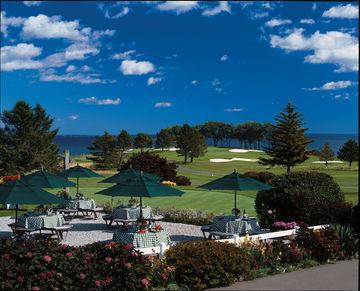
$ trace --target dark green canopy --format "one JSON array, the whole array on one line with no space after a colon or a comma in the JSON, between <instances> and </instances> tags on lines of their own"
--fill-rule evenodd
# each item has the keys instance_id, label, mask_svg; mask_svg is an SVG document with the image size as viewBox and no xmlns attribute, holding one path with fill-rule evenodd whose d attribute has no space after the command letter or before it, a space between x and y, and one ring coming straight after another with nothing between
<instances>
[{"instance_id":1,"label":"dark green canopy","mask_svg":"<svg viewBox=\"0 0 360 291\"><path fill-rule=\"evenodd\" d=\"M62 177L67 179L70 178L77 178L77 184L76 182L77 188L77 193L79 193L79 178L99 177L102 177L102 175L100 175L93 171L87 168L79 166L79 164L76 165L76 166L63 171L56 176Z\"/></svg>"},{"instance_id":2,"label":"dark green canopy","mask_svg":"<svg viewBox=\"0 0 360 291\"><path fill-rule=\"evenodd\" d=\"M128 168L128 169L121 171L118 173L114 175L99 182L100 183L124 183L125 181L133 179L138 177L141 176L141 171L133 168ZM144 172L143 171L143 176L151 180L155 181L159 181L161 178L152 174Z\"/></svg>"},{"instance_id":3,"label":"dark green canopy","mask_svg":"<svg viewBox=\"0 0 360 291\"><path fill-rule=\"evenodd\" d=\"M100 191L94 194L99 194L111 196L127 196L125 197L140 196L140 216L142 219L142 197L157 197L176 196L180 196L186 192L184 192L166 185L162 184L147 177L148 173L143 173L141 170L140 175L124 181L106 189Z\"/></svg>"},{"instance_id":4,"label":"dark green canopy","mask_svg":"<svg viewBox=\"0 0 360 291\"><path fill-rule=\"evenodd\" d=\"M4 184L0 185L0 204L11 204L16 205L16 215L15 222L17 225L18 207L19 204L32 204L36 205L45 204L58 204L65 203L65 200L55 195L36 187L32 187L26 184L20 180L14 181L9 181Z\"/></svg>"},{"instance_id":5,"label":"dark green canopy","mask_svg":"<svg viewBox=\"0 0 360 291\"><path fill-rule=\"evenodd\" d=\"M33 186L40 188L58 188L73 187L77 185L75 183L42 170L41 170L25 176L21 178L21 181L28 185Z\"/></svg>"},{"instance_id":6,"label":"dark green canopy","mask_svg":"<svg viewBox=\"0 0 360 291\"><path fill-rule=\"evenodd\" d=\"M272 188L270 185L266 184L254 179L245 176L241 174L234 170L234 172L223 177L202 185L198 187L210 190L235 190L234 202L235 201L234 205L236 209L236 190L266 190Z\"/></svg>"}]
</instances>

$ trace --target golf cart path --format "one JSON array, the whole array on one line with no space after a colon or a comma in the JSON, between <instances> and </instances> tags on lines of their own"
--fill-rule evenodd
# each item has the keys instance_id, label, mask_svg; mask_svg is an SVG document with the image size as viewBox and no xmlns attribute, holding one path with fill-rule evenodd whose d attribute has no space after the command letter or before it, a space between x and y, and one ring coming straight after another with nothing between
<instances>
[{"instance_id":1,"label":"golf cart path","mask_svg":"<svg viewBox=\"0 0 360 291\"><path fill-rule=\"evenodd\" d=\"M230 286L226 287L211 289L214 290L359 290L358 287L358 266L359 262L357 258L356 260L335 262L334 264L327 264L297 271L260 278L252 281L248 281L238 282Z\"/></svg>"}]
</instances>

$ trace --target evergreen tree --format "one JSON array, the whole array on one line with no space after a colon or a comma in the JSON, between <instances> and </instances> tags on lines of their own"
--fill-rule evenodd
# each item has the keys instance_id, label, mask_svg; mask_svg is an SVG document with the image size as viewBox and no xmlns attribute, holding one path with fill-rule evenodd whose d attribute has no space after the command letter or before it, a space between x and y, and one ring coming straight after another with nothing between
<instances>
[{"instance_id":1,"label":"evergreen tree","mask_svg":"<svg viewBox=\"0 0 360 291\"><path fill-rule=\"evenodd\" d=\"M112 135L105 131L103 135L99 136L93 141L93 145L87 148L90 150L91 156L87 156L87 159L93 161L96 168L100 168L105 169L116 167L119 163L120 159L119 153L116 147L116 138Z\"/></svg>"},{"instance_id":2,"label":"evergreen tree","mask_svg":"<svg viewBox=\"0 0 360 291\"><path fill-rule=\"evenodd\" d=\"M117 135L117 140L116 147L117 147L119 151L120 159L119 163L121 164L123 161L123 159L125 152L131 148L133 143L133 139L128 133L126 130L122 130L118 136Z\"/></svg>"},{"instance_id":3,"label":"evergreen tree","mask_svg":"<svg viewBox=\"0 0 360 291\"><path fill-rule=\"evenodd\" d=\"M290 172L290 169L298 164L302 163L309 158L308 157L307 145L311 142L304 134L307 129L302 127L303 123L303 119L301 114L297 112L295 107L292 103L288 103L283 111L275 118L276 124L273 129L272 135L270 138L271 147L266 149L266 152L271 158L260 158L260 164L269 166L271 167L277 165L284 166L287 168L287 172Z\"/></svg>"},{"instance_id":4,"label":"evergreen tree","mask_svg":"<svg viewBox=\"0 0 360 291\"><path fill-rule=\"evenodd\" d=\"M3 124L0 128L0 175L6 175L23 174L33 170L37 170L44 169L50 171L54 171L59 169L59 164L58 147L53 141L59 129L50 130L54 119L47 115L44 109L38 104L32 109L29 104L24 101L18 101L13 108L9 111L4 110L1 115L1 120Z\"/></svg>"},{"instance_id":5,"label":"evergreen tree","mask_svg":"<svg viewBox=\"0 0 360 291\"><path fill-rule=\"evenodd\" d=\"M170 130L166 129L163 129L157 134L156 139L156 146L161 148L163 152L164 148L169 148L174 140L174 137Z\"/></svg>"},{"instance_id":6,"label":"evergreen tree","mask_svg":"<svg viewBox=\"0 0 360 291\"><path fill-rule=\"evenodd\" d=\"M350 168L353 161L358 161L359 159L359 147L355 140L351 139L348 140L348 141L344 143L344 144L337 154L337 157L341 160L350 162L349 163Z\"/></svg>"},{"instance_id":7,"label":"evergreen tree","mask_svg":"<svg viewBox=\"0 0 360 291\"><path fill-rule=\"evenodd\" d=\"M134 140L134 147L136 148L140 148L141 152L143 152L143 149L146 147L151 147L152 145L152 140L150 136L146 134L142 133L138 133L140 134L137 134Z\"/></svg>"},{"instance_id":8,"label":"evergreen tree","mask_svg":"<svg viewBox=\"0 0 360 291\"><path fill-rule=\"evenodd\" d=\"M329 144L330 143L325 143L323 147L320 151L319 153L319 157L320 161L325 161L325 165L328 166L328 161L330 161L334 159L334 153Z\"/></svg>"}]
</instances>

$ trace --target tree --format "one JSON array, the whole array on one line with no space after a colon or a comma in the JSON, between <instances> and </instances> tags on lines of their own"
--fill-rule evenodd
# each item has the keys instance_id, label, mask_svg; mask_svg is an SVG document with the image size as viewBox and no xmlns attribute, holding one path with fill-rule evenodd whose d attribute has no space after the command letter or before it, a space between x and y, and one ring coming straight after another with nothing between
<instances>
[{"instance_id":1,"label":"tree","mask_svg":"<svg viewBox=\"0 0 360 291\"><path fill-rule=\"evenodd\" d=\"M222 122L217 122L211 121L202 125L198 128L201 134L202 134L207 138L212 138L213 140L213 145L217 147L218 143L223 141L227 134L227 128L226 124Z\"/></svg>"},{"instance_id":2,"label":"tree","mask_svg":"<svg viewBox=\"0 0 360 291\"><path fill-rule=\"evenodd\" d=\"M122 130L118 136L117 135L116 147L118 148L120 156L120 164L122 163L125 151L129 150L132 146L133 142L133 138L130 136L126 130Z\"/></svg>"},{"instance_id":3,"label":"tree","mask_svg":"<svg viewBox=\"0 0 360 291\"><path fill-rule=\"evenodd\" d=\"M134 140L134 147L136 148L140 148L141 152L143 152L143 149L146 147L151 147L152 145L152 140L150 136L146 134L142 133L138 133L140 134L137 134Z\"/></svg>"},{"instance_id":4,"label":"tree","mask_svg":"<svg viewBox=\"0 0 360 291\"><path fill-rule=\"evenodd\" d=\"M156 139L156 143L155 141L156 146L161 148L163 152L164 148L169 148L172 144L175 138L174 136L169 129L163 129L157 134Z\"/></svg>"},{"instance_id":5,"label":"tree","mask_svg":"<svg viewBox=\"0 0 360 291\"><path fill-rule=\"evenodd\" d=\"M115 167L117 167L120 161L120 156L117 150L116 145L116 138L112 135L105 131L103 135L97 137L93 142L92 146L88 147L90 151L91 156L87 156L86 159L93 161L95 167L105 169Z\"/></svg>"},{"instance_id":6,"label":"tree","mask_svg":"<svg viewBox=\"0 0 360 291\"><path fill-rule=\"evenodd\" d=\"M349 163L350 168L353 161L358 161L359 159L359 147L355 140L351 139L348 140L348 141L344 143L344 144L337 154L337 157L341 160L350 162Z\"/></svg>"},{"instance_id":7,"label":"tree","mask_svg":"<svg viewBox=\"0 0 360 291\"><path fill-rule=\"evenodd\" d=\"M184 156L184 162L186 165L188 157L190 157L192 163L193 158L201 156L205 154L207 146L205 142L205 138L200 132L186 124L181 128L179 135L177 137L177 147L180 149L176 151L180 156Z\"/></svg>"},{"instance_id":8,"label":"tree","mask_svg":"<svg viewBox=\"0 0 360 291\"><path fill-rule=\"evenodd\" d=\"M24 101L18 101L10 111L4 110L1 115L2 128L0 126L0 175L8 175L23 174L33 170L44 169L50 171L54 171L59 169L59 164L58 147L53 141L59 129L51 129L53 124L53 120L45 111L40 104L36 104L34 108Z\"/></svg>"},{"instance_id":9,"label":"tree","mask_svg":"<svg viewBox=\"0 0 360 291\"><path fill-rule=\"evenodd\" d=\"M319 153L319 157L320 161L325 161L325 165L328 166L328 161L333 160L334 158L334 153L329 144L330 143L325 143L323 147L320 151Z\"/></svg>"},{"instance_id":10,"label":"tree","mask_svg":"<svg viewBox=\"0 0 360 291\"><path fill-rule=\"evenodd\" d=\"M287 168L287 172L290 172L291 167L301 163L308 159L307 145L312 141L310 139L306 138L304 134L307 129L302 127L303 123L303 119L301 114L297 112L295 107L292 103L288 103L283 111L275 118L276 124L273 128L272 136L270 138L271 147L265 150L270 157L271 158L260 157L260 164L272 167L276 165L284 166Z\"/></svg>"}]
</instances>

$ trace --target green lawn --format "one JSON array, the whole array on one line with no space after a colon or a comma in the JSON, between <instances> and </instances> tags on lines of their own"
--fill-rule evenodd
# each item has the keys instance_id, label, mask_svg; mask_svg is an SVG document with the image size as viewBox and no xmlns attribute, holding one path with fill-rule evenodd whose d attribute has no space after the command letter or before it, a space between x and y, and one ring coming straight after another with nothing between
<instances>
[{"instance_id":1,"label":"green lawn","mask_svg":"<svg viewBox=\"0 0 360 291\"><path fill-rule=\"evenodd\" d=\"M214 212L218 214L229 213L233 206L234 196L231 191L212 191L197 189L197 186L229 173L236 169L242 173L249 171L270 171L276 174L285 173L285 169L278 167L270 169L253 162L246 162L240 161L224 163L210 163L208 159L215 158L229 158L238 157L255 159L265 155L257 152L241 153L230 153L227 148L219 148L209 147L205 156L195 160L190 164L183 164L183 157L177 156L176 152L164 151L154 151L170 160L175 160L178 165L178 174L186 176L190 178L192 185L188 187L178 187L187 192L181 197L171 197L144 199L144 203L151 206L187 208ZM353 163L352 168L345 163L340 165L331 164L328 167L311 163L319 159L312 156L303 164L294 168L293 170L311 170L324 172L334 177L335 181L339 183L345 195L346 200L356 204L358 200L358 163ZM80 180L80 190L86 197L93 198L99 203L111 201L111 197L100 195L95 195L94 193L112 185L108 184L96 183L104 178L85 178ZM238 207L242 210L245 209L248 214L255 215L254 206L254 199L256 195L256 191L244 191L237 194ZM75 158L76 162L88 162L87 158L83 155ZM126 202L129 198L124 198L120 199L114 198L114 205L121 201ZM107 171L105 177L111 176L112 172ZM74 187L70 192L73 196Z\"/></svg>"}]
</instances>

